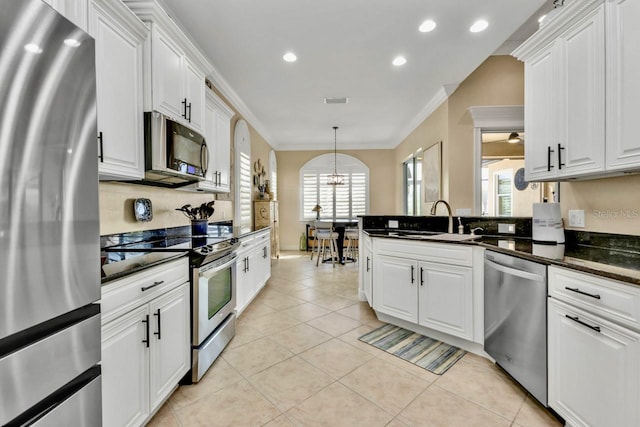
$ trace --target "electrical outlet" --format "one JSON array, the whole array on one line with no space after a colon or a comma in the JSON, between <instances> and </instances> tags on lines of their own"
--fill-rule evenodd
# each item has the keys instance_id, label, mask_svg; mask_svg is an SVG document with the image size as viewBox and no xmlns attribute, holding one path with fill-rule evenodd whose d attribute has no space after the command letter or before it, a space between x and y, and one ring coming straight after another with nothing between
<instances>
[{"instance_id":1,"label":"electrical outlet","mask_svg":"<svg viewBox=\"0 0 640 427\"><path fill-rule=\"evenodd\" d=\"M397 220L389 220L388 223L388 228L399 228L399 221Z\"/></svg>"},{"instance_id":2,"label":"electrical outlet","mask_svg":"<svg viewBox=\"0 0 640 427\"><path fill-rule=\"evenodd\" d=\"M515 234L516 230L515 229L515 224L507 224L499 223L498 226L498 232L500 233L504 233Z\"/></svg>"},{"instance_id":3,"label":"electrical outlet","mask_svg":"<svg viewBox=\"0 0 640 427\"><path fill-rule=\"evenodd\" d=\"M570 227L577 227L584 228L585 226L585 215L584 210L568 210L569 224Z\"/></svg>"}]
</instances>

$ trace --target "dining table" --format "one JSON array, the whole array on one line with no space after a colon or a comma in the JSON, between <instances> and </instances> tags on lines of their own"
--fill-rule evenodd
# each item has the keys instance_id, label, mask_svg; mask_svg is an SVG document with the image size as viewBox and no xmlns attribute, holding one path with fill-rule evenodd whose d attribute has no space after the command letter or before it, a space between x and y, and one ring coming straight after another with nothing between
<instances>
[{"instance_id":1,"label":"dining table","mask_svg":"<svg viewBox=\"0 0 640 427\"><path fill-rule=\"evenodd\" d=\"M346 228L350 226L354 226L357 227L358 223L358 219L336 219L330 220L328 219L324 220L322 219L316 222L318 222L332 225L333 229L338 235L337 242L338 259L337 260L340 264L344 264L347 260L353 262L356 260L352 258L345 259L343 255L344 251L344 240ZM330 262L333 260L331 258L321 261L324 262Z\"/></svg>"}]
</instances>

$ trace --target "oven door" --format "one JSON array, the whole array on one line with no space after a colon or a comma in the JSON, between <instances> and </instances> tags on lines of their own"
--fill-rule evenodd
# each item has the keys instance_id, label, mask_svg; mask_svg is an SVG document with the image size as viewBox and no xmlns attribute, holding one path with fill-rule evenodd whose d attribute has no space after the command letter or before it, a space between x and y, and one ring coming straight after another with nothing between
<instances>
[{"instance_id":1,"label":"oven door","mask_svg":"<svg viewBox=\"0 0 640 427\"><path fill-rule=\"evenodd\" d=\"M195 277L197 281L194 285L194 296L193 307L198 309L194 311L193 345L198 346L224 321L227 316L235 311L236 303L236 263L237 255L232 253L201 267Z\"/></svg>"}]
</instances>

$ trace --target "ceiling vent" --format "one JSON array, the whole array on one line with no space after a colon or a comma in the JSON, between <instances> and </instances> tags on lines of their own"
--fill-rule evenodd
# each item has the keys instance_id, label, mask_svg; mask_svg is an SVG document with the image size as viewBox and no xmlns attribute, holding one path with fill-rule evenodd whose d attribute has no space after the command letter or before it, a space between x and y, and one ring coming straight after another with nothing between
<instances>
[{"instance_id":1,"label":"ceiling vent","mask_svg":"<svg viewBox=\"0 0 640 427\"><path fill-rule=\"evenodd\" d=\"M346 97L340 97L338 98L334 97L330 97L328 98L324 98L324 103L327 104L344 104L348 103L348 98Z\"/></svg>"}]
</instances>

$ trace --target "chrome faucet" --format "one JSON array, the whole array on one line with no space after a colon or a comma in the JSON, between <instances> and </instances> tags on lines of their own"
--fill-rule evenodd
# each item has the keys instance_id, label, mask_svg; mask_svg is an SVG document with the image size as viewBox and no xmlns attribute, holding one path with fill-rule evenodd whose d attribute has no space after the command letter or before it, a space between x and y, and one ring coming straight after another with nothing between
<instances>
[{"instance_id":1,"label":"chrome faucet","mask_svg":"<svg viewBox=\"0 0 640 427\"><path fill-rule=\"evenodd\" d=\"M445 200L441 199L435 201L432 206L430 211L430 215L435 215L436 213L436 208L439 203L443 203L446 207L448 212L449 219L448 228L448 233L451 234L453 233L453 224L452 211L450 205Z\"/></svg>"}]
</instances>

